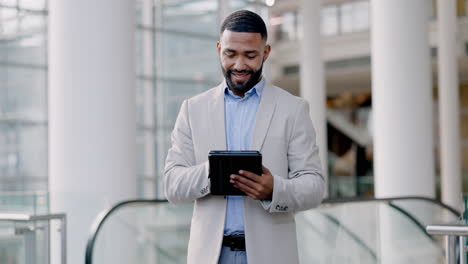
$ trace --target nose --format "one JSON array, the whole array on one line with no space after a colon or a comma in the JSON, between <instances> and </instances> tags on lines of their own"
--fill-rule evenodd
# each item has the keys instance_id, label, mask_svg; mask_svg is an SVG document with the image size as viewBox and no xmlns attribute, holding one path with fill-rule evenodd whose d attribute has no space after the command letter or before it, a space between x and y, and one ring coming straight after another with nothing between
<instances>
[{"instance_id":1,"label":"nose","mask_svg":"<svg viewBox=\"0 0 468 264\"><path fill-rule=\"evenodd\" d=\"M240 56L236 59L236 60L233 66L234 69L240 71L248 69L248 68L245 63L244 59Z\"/></svg>"}]
</instances>

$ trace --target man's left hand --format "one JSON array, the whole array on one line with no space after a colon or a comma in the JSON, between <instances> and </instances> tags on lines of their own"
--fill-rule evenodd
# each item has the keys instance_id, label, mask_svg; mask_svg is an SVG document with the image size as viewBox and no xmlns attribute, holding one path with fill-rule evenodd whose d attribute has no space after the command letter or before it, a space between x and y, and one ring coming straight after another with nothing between
<instances>
[{"instance_id":1,"label":"man's left hand","mask_svg":"<svg viewBox=\"0 0 468 264\"><path fill-rule=\"evenodd\" d=\"M254 173L248 171L240 170L239 174L243 176L232 174L230 181L235 187L239 189L245 193L250 197L256 200L271 200L273 191L273 177L270 171L266 167L262 167L262 174L261 176Z\"/></svg>"}]
</instances>

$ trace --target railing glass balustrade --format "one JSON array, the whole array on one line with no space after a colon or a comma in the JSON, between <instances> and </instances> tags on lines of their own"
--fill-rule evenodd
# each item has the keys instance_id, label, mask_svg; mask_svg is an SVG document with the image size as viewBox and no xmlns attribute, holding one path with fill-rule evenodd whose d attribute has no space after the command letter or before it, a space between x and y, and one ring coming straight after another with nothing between
<instances>
[{"instance_id":1,"label":"railing glass balustrade","mask_svg":"<svg viewBox=\"0 0 468 264\"><path fill-rule=\"evenodd\" d=\"M5 264L47 264L51 263L51 236L57 237L57 253L61 255L57 258L58 263L66 264L66 217L64 214L44 215L34 215L10 213L0 213L0 263Z\"/></svg>"},{"instance_id":2,"label":"railing glass balustrade","mask_svg":"<svg viewBox=\"0 0 468 264\"><path fill-rule=\"evenodd\" d=\"M379 200L327 200L318 208L298 213L296 217L299 252L301 263L408 263L442 263L444 259L444 244L426 233L425 225L437 222L452 222L458 219L460 213L434 200L414 197ZM94 233L98 227L97 223L88 243L86 263L186 263L186 250L188 242L192 209L191 204L170 204L164 201L137 200L120 205L107 215L104 221L101 214L98 232Z\"/></svg>"},{"instance_id":3,"label":"railing glass balustrade","mask_svg":"<svg viewBox=\"0 0 468 264\"><path fill-rule=\"evenodd\" d=\"M4 264L46 264L50 263L50 235L57 232L59 238L62 237L60 226L65 223L65 215L48 215L48 194L45 192L0 192L0 263ZM58 229L51 229L51 221L58 221Z\"/></svg>"},{"instance_id":4,"label":"railing glass balustrade","mask_svg":"<svg viewBox=\"0 0 468 264\"><path fill-rule=\"evenodd\" d=\"M43 214L47 214L49 210L48 206L49 202L49 194L46 192L0 192L0 212L17 213L27 214L34 215Z\"/></svg>"}]
</instances>

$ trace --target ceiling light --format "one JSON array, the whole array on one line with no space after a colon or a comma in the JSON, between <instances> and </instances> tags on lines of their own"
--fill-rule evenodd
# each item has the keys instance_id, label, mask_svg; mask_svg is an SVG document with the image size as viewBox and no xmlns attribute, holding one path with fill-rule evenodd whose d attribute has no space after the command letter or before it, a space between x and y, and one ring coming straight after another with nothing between
<instances>
[{"instance_id":1,"label":"ceiling light","mask_svg":"<svg viewBox=\"0 0 468 264\"><path fill-rule=\"evenodd\" d=\"M275 0L265 0L265 2L267 6L271 7L275 4Z\"/></svg>"}]
</instances>

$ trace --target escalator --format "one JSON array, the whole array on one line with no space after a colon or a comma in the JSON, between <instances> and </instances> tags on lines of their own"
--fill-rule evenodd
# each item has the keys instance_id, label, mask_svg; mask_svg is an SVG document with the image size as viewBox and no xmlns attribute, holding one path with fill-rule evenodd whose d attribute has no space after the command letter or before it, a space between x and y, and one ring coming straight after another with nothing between
<instances>
[{"instance_id":1,"label":"escalator","mask_svg":"<svg viewBox=\"0 0 468 264\"><path fill-rule=\"evenodd\" d=\"M305 263L430 263L442 263L445 255L443 242L425 232L425 226L432 223L455 222L458 218L460 213L436 200L420 197L399 197L401 198L372 199L325 200L319 208L299 212L296 217L300 262ZM123 202L104 212L97 218L87 245L85 264L104 263L186 263L186 250L188 242L192 209L192 204L171 204L163 200L134 200Z\"/></svg>"}]
</instances>

